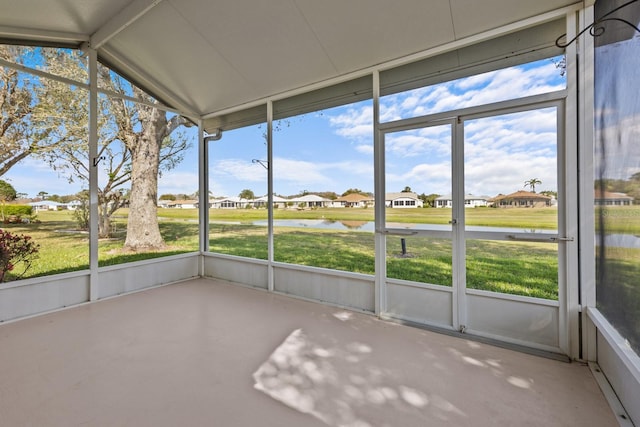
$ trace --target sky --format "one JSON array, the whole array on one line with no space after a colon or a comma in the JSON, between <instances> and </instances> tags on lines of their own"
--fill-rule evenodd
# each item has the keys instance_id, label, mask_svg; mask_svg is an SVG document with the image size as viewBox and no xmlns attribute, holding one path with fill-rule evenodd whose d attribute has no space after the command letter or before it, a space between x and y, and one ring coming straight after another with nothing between
<instances>
[{"instance_id":1,"label":"sky","mask_svg":"<svg viewBox=\"0 0 640 427\"><path fill-rule=\"evenodd\" d=\"M640 99L637 92L629 82L636 79L637 71L640 67L640 35L636 34L633 38L602 46L596 47L595 64L596 81L595 88L596 128L596 151L598 155L594 158L596 174L601 173L603 178L625 180L634 174L640 172L640 111ZM605 141L606 150L602 150L602 141Z\"/></svg>"},{"instance_id":2,"label":"sky","mask_svg":"<svg viewBox=\"0 0 640 427\"><path fill-rule=\"evenodd\" d=\"M275 124L273 155L274 193L285 196L308 192L330 191L340 194L353 187L366 192L374 192L372 100L357 103L289 118ZM556 121L554 108L515 114L476 119L464 123L464 145L465 193L494 196L524 189L524 182L533 178L543 181L535 190L557 190L556 165ZM381 121L386 122L526 96L565 88L565 79L555 64L558 58L487 73L381 98ZM386 192L400 192L407 186L417 193L451 194L452 143L452 125L436 125L414 130L385 134ZM264 134L267 127L263 124L223 133L222 140L209 142L210 190L215 197L233 197L248 188L258 197L267 194L267 149ZM29 157L2 177L19 191L33 197L42 191L60 195L72 194L87 186L80 182L69 183L66 177L51 169L47 163ZM159 180L159 194L193 194L198 188L196 128L186 130L192 142L183 162L171 171L164 172Z\"/></svg>"},{"instance_id":3,"label":"sky","mask_svg":"<svg viewBox=\"0 0 640 427\"><path fill-rule=\"evenodd\" d=\"M333 191L340 194L353 187L368 192L374 192L372 101L358 103L294 117L281 122L274 134L274 193L285 196L309 192ZM535 178L543 182L535 189L557 191L557 141L555 108L473 120L465 123L465 193L492 196L511 193L523 189L525 181ZM386 122L564 89L567 83L552 60L544 60L536 63L497 71L381 98L381 121ZM400 192L407 186L418 193L447 195L451 193L452 125L438 125L415 130L387 134L385 138L386 192ZM211 146L209 166L211 171L210 190L217 196L236 196L244 189L251 189L257 196L266 194L267 170L252 159L267 159L266 147L263 135L264 126L227 132Z\"/></svg>"}]
</instances>

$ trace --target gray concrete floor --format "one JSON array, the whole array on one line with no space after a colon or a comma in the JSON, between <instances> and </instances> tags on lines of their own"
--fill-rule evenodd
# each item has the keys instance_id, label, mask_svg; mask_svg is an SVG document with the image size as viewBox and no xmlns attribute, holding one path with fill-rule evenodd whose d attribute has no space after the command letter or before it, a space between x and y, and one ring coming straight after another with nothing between
<instances>
[{"instance_id":1,"label":"gray concrete floor","mask_svg":"<svg viewBox=\"0 0 640 427\"><path fill-rule=\"evenodd\" d=\"M614 426L618 424L586 365L556 361L379 320L374 317L202 278L14 322L0 326L0 426L325 426Z\"/></svg>"}]
</instances>

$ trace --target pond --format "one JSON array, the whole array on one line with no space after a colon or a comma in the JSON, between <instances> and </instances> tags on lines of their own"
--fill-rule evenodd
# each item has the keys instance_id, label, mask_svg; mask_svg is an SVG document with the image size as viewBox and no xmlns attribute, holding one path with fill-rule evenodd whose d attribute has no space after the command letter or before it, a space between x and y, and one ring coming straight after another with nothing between
<instances>
[{"instance_id":1,"label":"pond","mask_svg":"<svg viewBox=\"0 0 640 427\"><path fill-rule=\"evenodd\" d=\"M274 227L295 227L325 229L344 230L373 232L376 224L372 221L363 221L345 220L339 221L303 219L291 219L289 220L274 220ZM387 223L387 228L414 230L451 231L451 225L445 224L396 223ZM513 233L540 233L555 234L556 230L529 229L498 227L467 226L466 231L504 232ZM267 226L267 220L261 220L251 223L254 225Z\"/></svg>"},{"instance_id":2,"label":"pond","mask_svg":"<svg viewBox=\"0 0 640 427\"><path fill-rule=\"evenodd\" d=\"M358 221L350 220L336 221L317 219L290 219L288 220L274 220L274 227L293 227L322 229L345 230L368 232L374 232L376 224L372 221ZM605 239L606 246L628 248L640 248L640 236L629 234L608 234ZM528 229L501 227L467 226L465 230L470 231L499 232L514 233L538 233L555 234L556 230ZM387 223L388 228L416 230L451 231L451 226L442 224L391 223ZM252 223L253 225L262 226L267 226L267 220L260 220Z\"/></svg>"},{"instance_id":3,"label":"pond","mask_svg":"<svg viewBox=\"0 0 640 427\"><path fill-rule=\"evenodd\" d=\"M632 248L640 248L640 236L635 235L631 234L609 234L605 236L605 245L609 247ZM596 237L596 245L600 247L600 239L598 235Z\"/></svg>"}]
</instances>

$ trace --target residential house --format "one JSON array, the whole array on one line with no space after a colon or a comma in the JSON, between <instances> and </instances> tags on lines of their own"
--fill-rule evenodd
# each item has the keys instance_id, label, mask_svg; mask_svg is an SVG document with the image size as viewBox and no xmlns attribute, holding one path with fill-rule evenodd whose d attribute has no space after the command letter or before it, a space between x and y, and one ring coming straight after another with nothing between
<instances>
[{"instance_id":1,"label":"residential house","mask_svg":"<svg viewBox=\"0 0 640 427\"><path fill-rule=\"evenodd\" d=\"M43 200L34 202L27 203L36 211L55 211L59 210L66 209L66 205L58 202L47 200Z\"/></svg>"},{"instance_id":2,"label":"residential house","mask_svg":"<svg viewBox=\"0 0 640 427\"><path fill-rule=\"evenodd\" d=\"M83 204L83 202L79 200L75 200L68 202L66 205L67 209L72 210L76 210L82 206Z\"/></svg>"},{"instance_id":3,"label":"residential house","mask_svg":"<svg viewBox=\"0 0 640 427\"><path fill-rule=\"evenodd\" d=\"M330 207L332 200L328 199L312 194L308 194L303 196L289 199L288 201L292 203L294 207L302 207L317 208Z\"/></svg>"},{"instance_id":4,"label":"residential house","mask_svg":"<svg viewBox=\"0 0 640 427\"><path fill-rule=\"evenodd\" d=\"M495 207L507 208L528 207L544 207L551 206L553 198L542 194L522 190L506 195L499 195L491 199Z\"/></svg>"},{"instance_id":5,"label":"residential house","mask_svg":"<svg viewBox=\"0 0 640 427\"><path fill-rule=\"evenodd\" d=\"M594 202L595 206L628 206L633 205L633 197L629 196L626 193L612 192L603 191L605 192L596 191Z\"/></svg>"},{"instance_id":6,"label":"residential house","mask_svg":"<svg viewBox=\"0 0 640 427\"><path fill-rule=\"evenodd\" d=\"M387 193L385 196L385 206L391 208L419 208L423 207L423 201L419 199L417 194L413 192L400 192L398 193Z\"/></svg>"},{"instance_id":7,"label":"residential house","mask_svg":"<svg viewBox=\"0 0 640 427\"><path fill-rule=\"evenodd\" d=\"M484 207L489 205L489 200L492 199L488 196L478 196L471 194L466 194L464 199L465 207L466 208ZM450 193L449 195L441 196L435 199L435 207L438 208L452 208L452 197Z\"/></svg>"},{"instance_id":8,"label":"residential house","mask_svg":"<svg viewBox=\"0 0 640 427\"><path fill-rule=\"evenodd\" d=\"M200 203L196 200L174 200L176 201L171 201L166 205L168 208L187 209L194 209L198 208L199 204Z\"/></svg>"},{"instance_id":9,"label":"residential house","mask_svg":"<svg viewBox=\"0 0 640 427\"><path fill-rule=\"evenodd\" d=\"M272 201L274 208L285 208L288 202L290 202L289 199L284 198L276 195L274 195ZM268 197L269 196L265 195L255 199L252 201L253 207L258 208L266 208L268 203Z\"/></svg>"},{"instance_id":10,"label":"residential house","mask_svg":"<svg viewBox=\"0 0 640 427\"><path fill-rule=\"evenodd\" d=\"M230 197L210 200L209 204L210 208L219 209L230 209L245 208L251 204L251 201L247 199L242 199L236 196Z\"/></svg>"},{"instance_id":11,"label":"residential house","mask_svg":"<svg viewBox=\"0 0 640 427\"><path fill-rule=\"evenodd\" d=\"M351 193L345 196L342 196L332 201L331 207L348 207L352 208L357 207L367 207L374 206L374 200L373 196L369 196L357 193Z\"/></svg>"}]
</instances>

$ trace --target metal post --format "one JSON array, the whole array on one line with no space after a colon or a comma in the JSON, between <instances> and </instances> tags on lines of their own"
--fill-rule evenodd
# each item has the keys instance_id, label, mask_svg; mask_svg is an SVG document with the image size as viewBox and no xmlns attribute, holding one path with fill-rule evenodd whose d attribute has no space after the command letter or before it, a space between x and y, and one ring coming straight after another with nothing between
<instances>
[{"instance_id":1,"label":"metal post","mask_svg":"<svg viewBox=\"0 0 640 427\"><path fill-rule=\"evenodd\" d=\"M89 300L94 301L98 299L99 295L98 270L98 239L99 235L98 184L98 166L99 162L98 155L98 110L97 106L98 102L97 67L97 51L88 46L84 46L88 55L89 82L89 122L88 126L89 138L88 142L89 162L89 259L90 272Z\"/></svg>"}]
</instances>

